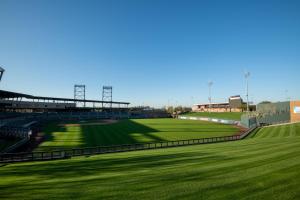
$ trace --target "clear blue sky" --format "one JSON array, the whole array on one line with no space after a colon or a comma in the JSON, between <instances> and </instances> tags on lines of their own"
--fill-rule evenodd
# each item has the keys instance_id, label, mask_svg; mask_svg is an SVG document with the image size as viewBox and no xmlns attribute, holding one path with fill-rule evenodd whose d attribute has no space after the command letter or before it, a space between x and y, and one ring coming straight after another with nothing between
<instances>
[{"instance_id":1,"label":"clear blue sky","mask_svg":"<svg viewBox=\"0 0 300 200\"><path fill-rule=\"evenodd\" d=\"M225 101L228 96L239 94L245 96L244 70L250 71L250 100L257 102L264 100L280 101L286 98L285 89L289 90L287 95L294 99L300 99L300 1L266 1L260 0L214 1L136 0L80 1L44 0L29 1L0 0L0 65L5 68L6 72L0 85L1 89L10 90L37 95L73 97L73 84L87 84L87 98L100 99L102 85L112 85L114 100L130 101L135 105L143 104L159 107L168 103L188 105L198 102L207 102L208 91L207 82L213 79L212 97L215 102Z\"/></svg>"}]
</instances>

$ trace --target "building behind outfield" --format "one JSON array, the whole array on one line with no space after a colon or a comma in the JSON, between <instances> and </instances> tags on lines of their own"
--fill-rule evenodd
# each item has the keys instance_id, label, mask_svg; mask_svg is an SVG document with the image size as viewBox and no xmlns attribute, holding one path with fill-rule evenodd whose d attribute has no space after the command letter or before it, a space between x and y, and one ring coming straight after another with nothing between
<instances>
[{"instance_id":1,"label":"building behind outfield","mask_svg":"<svg viewBox=\"0 0 300 200\"><path fill-rule=\"evenodd\" d=\"M228 102L218 103L214 103L208 104L210 103L201 104L197 104L193 105L192 110L194 112L236 112L242 112L246 110L247 109L247 105L246 102L244 102L240 95L235 95L237 96L233 96L229 97ZM249 107L251 111L255 110L255 106L252 105Z\"/></svg>"}]
</instances>

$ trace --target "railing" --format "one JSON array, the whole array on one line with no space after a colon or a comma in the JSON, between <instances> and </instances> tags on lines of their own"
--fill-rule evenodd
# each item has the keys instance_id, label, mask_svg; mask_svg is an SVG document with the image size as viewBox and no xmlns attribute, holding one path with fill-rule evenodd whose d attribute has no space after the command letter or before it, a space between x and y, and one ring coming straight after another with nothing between
<instances>
[{"instance_id":1,"label":"railing","mask_svg":"<svg viewBox=\"0 0 300 200\"><path fill-rule=\"evenodd\" d=\"M26 138L30 137L31 131L31 129L29 128L18 127L14 127L2 126L0 129L0 136L3 137L9 137L22 138Z\"/></svg>"},{"instance_id":2,"label":"railing","mask_svg":"<svg viewBox=\"0 0 300 200\"><path fill-rule=\"evenodd\" d=\"M167 141L152 143L145 143L129 144L109 146L101 146L85 148L68 149L62 150L43 152L36 152L14 153L6 153L0 154L0 163L7 162L14 162L33 161L44 160L65 159L70 158L76 156L83 156L100 154L120 152L124 152L140 150L154 149L174 147L185 146L189 145L206 144L215 143L240 140L244 138L251 133L255 128L248 130L240 135L227 136L219 137L206 138L196 139L183 140L171 141Z\"/></svg>"},{"instance_id":3,"label":"railing","mask_svg":"<svg viewBox=\"0 0 300 200\"><path fill-rule=\"evenodd\" d=\"M14 144L8 147L2 151L2 153L6 153L11 152L27 143L30 140L28 136L27 138L24 138L20 140Z\"/></svg>"},{"instance_id":4,"label":"railing","mask_svg":"<svg viewBox=\"0 0 300 200\"><path fill-rule=\"evenodd\" d=\"M257 127L255 127L257 126L253 127L244 132L240 135L240 139L243 139L250 135Z\"/></svg>"}]
</instances>

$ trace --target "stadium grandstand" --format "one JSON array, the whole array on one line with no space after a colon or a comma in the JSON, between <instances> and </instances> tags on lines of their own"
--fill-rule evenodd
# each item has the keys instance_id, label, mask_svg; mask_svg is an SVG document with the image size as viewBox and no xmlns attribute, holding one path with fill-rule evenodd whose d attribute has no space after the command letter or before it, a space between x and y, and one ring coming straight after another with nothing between
<instances>
[{"instance_id":1,"label":"stadium grandstand","mask_svg":"<svg viewBox=\"0 0 300 200\"><path fill-rule=\"evenodd\" d=\"M9 91L0 90L0 135L1 143L11 143L12 145L7 148L1 150L1 152L9 152L17 149L27 143L34 143L36 137L43 123L53 120L71 120L94 119L121 118L129 118L128 102L120 102L112 101L108 102L97 100L76 99L68 98L47 97L37 96ZM77 106L77 103L83 103L91 103L93 107L83 107ZM102 107L103 103L110 103L111 107Z\"/></svg>"},{"instance_id":2,"label":"stadium grandstand","mask_svg":"<svg viewBox=\"0 0 300 200\"><path fill-rule=\"evenodd\" d=\"M96 100L85 99L85 93L83 98L76 98L75 93L73 98L49 97L39 96L4 90L0 90L0 152L12 152L20 150L20 148L24 148L25 144L34 145L42 126L50 121L67 120L86 120L109 119L143 118L166 117L170 116L165 111L140 107L129 107L130 102L112 101L112 98ZM5 70L0 67L0 81ZM80 85L81 88L86 86ZM106 85L104 88L108 88Z\"/></svg>"},{"instance_id":3,"label":"stadium grandstand","mask_svg":"<svg viewBox=\"0 0 300 200\"><path fill-rule=\"evenodd\" d=\"M36 96L20 93L12 92L10 91L0 90L0 107L1 111L24 112L50 112L70 111L68 112L75 111L97 111L101 110L102 111L108 109L113 109L117 108L117 110L124 109L128 109L129 102L104 101L98 100L92 100L69 98L46 97L40 96ZM91 107L79 107L75 104L80 102L87 103L91 103L94 105ZM101 106L104 103L109 103L116 107L105 108Z\"/></svg>"}]
</instances>

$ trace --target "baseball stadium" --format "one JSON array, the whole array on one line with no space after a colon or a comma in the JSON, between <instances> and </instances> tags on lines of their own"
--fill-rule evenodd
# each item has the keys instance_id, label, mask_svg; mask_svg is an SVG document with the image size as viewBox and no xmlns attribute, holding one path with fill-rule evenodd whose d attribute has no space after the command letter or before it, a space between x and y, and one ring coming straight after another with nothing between
<instances>
[{"instance_id":1,"label":"baseball stadium","mask_svg":"<svg viewBox=\"0 0 300 200\"><path fill-rule=\"evenodd\" d=\"M237 199L242 196L246 195L256 199L270 199L295 197L300 179L299 169L300 161L300 115L299 111L300 101L281 102L277 103L265 102L252 107L253 111L243 112L246 103L238 96L230 97L229 102L211 105L195 104L192 112L184 113L174 116L162 109L152 109L140 107L131 107L129 102L112 101L112 86L102 86L102 100L85 99L85 85L74 85L74 97L68 98L38 96L10 91L0 90L1 121L0 132L1 140L0 169L2 177L0 181L1 197L8 199L30 199L33 194L36 199L49 199L53 198L66 199L74 197L125 199L139 198L146 199L169 199L203 195L208 199L224 198ZM6 71L1 67L1 77ZM261 190L266 187L270 189Z\"/></svg>"},{"instance_id":2,"label":"baseball stadium","mask_svg":"<svg viewBox=\"0 0 300 200\"><path fill-rule=\"evenodd\" d=\"M209 1L205 0L87 0L41 0L0 0L0 199L7 200L149 200L300 200L300 95L299 91L300 57L300 1L294 0Z\"/></svg>"}]
</instances>

